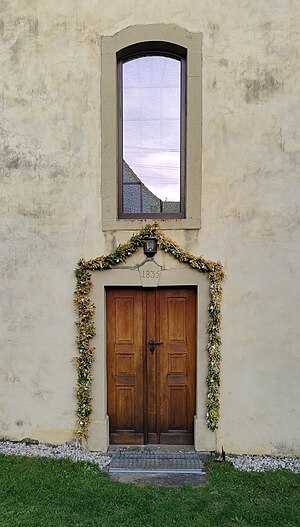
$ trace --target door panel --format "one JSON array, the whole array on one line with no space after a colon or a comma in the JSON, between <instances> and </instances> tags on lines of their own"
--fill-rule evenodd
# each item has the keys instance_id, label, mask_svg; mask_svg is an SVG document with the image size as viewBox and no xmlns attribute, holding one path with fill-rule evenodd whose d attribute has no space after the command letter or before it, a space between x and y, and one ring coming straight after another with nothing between
<instances>
[{"instance_id":1,"label":"door panel","mask_svg":"<svg viewBox=\"0 0 300 527\"><path fill-rule=\"evenodd\" d=\"M191 289L161 289L160 294L160 336L164 343L159 349L160 373L159 377L160 391L160 442L170 444L193 444L193 422L195 411L195 291Z\"/></svg>"},{"instance_id":2,"label":"door panel","mask_svg":"<svg viewBox=\"0 0 300 527\"><path fill-rule=\"evenodd\" d=\"M108 408L108 412L110 417L111 441L119 443L144 443L143 397L142 396L144 387L143 376L143 356L141 352L143 348L143 340L142 291L131 289L107 290L107 293L107 336Z\"/></svg>"},{"instance_id":3,"label":"door panel","mask_svg":"<svg viewBox=\"0 0 300 527\"><path fill-rule=\"evenodd\" d=\"M193 423L195 411L195 358L196 294L193 288L160 288L154 289L122 288L107 290L107 361L108 383L108 413L110 420L110 443L126 443L141 444L146 443L193 444ZM148 343L150 339L159 342L151 353Z\"/></svg>"}]
</instances>

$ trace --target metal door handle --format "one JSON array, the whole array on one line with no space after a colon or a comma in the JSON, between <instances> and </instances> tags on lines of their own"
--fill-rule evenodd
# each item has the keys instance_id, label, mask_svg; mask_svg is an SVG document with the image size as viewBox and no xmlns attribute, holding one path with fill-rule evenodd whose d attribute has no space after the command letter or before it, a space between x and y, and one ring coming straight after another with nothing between
<instances>
[{"instance_id":1,"label":"metal door handle","mask_svg":"<svg viewBox=\"0 0 300 527\"><path fill-rule=\"evenodd\" d=\"M153 353L155 350L155 346L158 345L163 344L163 342L154 341L152 338L148 343L149 344L151 353Z\"/></svg>"}]
</instances>

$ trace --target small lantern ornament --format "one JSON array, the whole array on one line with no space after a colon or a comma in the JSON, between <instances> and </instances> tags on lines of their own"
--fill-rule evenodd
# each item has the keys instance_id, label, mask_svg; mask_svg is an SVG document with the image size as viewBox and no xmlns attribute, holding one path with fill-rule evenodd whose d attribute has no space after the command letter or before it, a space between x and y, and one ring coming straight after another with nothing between
<instances>
[{"instance_id":1,"label":"small lantern ornament","mask_svg":"<svg viewBox=\"0 0 300 527\"><path fill-rule=\"evenodd\" d=\"M157 241L155 237L153 236L146 236L144 240L144 253L147 257L152 258L154 257L157 252Z\"/></svg>"}]
</instances>

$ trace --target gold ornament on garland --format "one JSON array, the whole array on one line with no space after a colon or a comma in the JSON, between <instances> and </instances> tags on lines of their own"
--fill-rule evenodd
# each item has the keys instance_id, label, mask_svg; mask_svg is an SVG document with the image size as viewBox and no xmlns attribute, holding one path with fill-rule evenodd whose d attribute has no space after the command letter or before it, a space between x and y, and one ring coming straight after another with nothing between
<instances>
[{"instance_id":1,"label":"gold ornament on garland","mask_svg":"<svg viewBox=\"0 0 300 527\"><path fill-rule=\"evenodd\" d=\"M210 281L209 321L207 325L208 341L207 345L208 359L208 371L206 379L207 385L207 408L206 419L207 427L213 431L217 429L219 417L220 373L220 365L221 357L220 353L221 339L220 335L221 315L222 280L225 276L221 263L207 260L202 257L196 257L183 249L171 240L165 237L163 233L158 229L159 225L155 222L147 225L137 234L133 235L127 243L118 246L114 253L86 261L81 258L75 271L77 283L75 294L75 303L78 312L77 329L77 340L78 356L74 358L77 369L77 384L76 388L77 404L77 418L76 437L81 440L88 438L88 429L91 418L92 408L92 398L91 394L92 382L92 365L94 358L94 349L91 344L91 340L95 335L95 328L94 317L95 307L91 300L90 295L92 287L91 271L103 271L114 267L127 260L129 256L143 246L145 238L151 235L155 237L160 249L171 254L181 262L189 265L200 272L207 274Z\"/></svg>"}]
</instances>

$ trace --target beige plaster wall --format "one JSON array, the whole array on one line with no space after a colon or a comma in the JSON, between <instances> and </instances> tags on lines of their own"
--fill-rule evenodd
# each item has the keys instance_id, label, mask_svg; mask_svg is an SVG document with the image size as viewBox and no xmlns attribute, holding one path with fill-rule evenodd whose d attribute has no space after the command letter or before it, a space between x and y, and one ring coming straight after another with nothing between
<instances>
[{"instance_id":1,"label":"beige plaster wall","mask_svg":"<svg viewBox=\"0 0 300 527\"><path fill-rule=\"evenodd\" d=\"M299 348L300 334L299 261L300 253L299 214L299 25L300 5L297 0L215 0L171 0L146 2L142 0L58 0L1 0L0 5L0 153L0 221L1 241L0 264L1 290L0 303L0 436L18 439L28 436L59 443L73 436L75 402L73 392L75 373L71 360L76 352L74 344L75 331L72 295L75 285L73 270L79 257L89 258L112 250L115 244L128 238L132 232L102 232L101 225L100 166L101 139L100 90L101 68L101 35L111 35L131 25L173 23L191 31L203 33L202 96L202 185L201 230L169 231L172 238L194 253L224 262L228 276L224 284L221 410L221 419L216 442L228 452L299 453Z\"/></svg>"}]
</instances>

